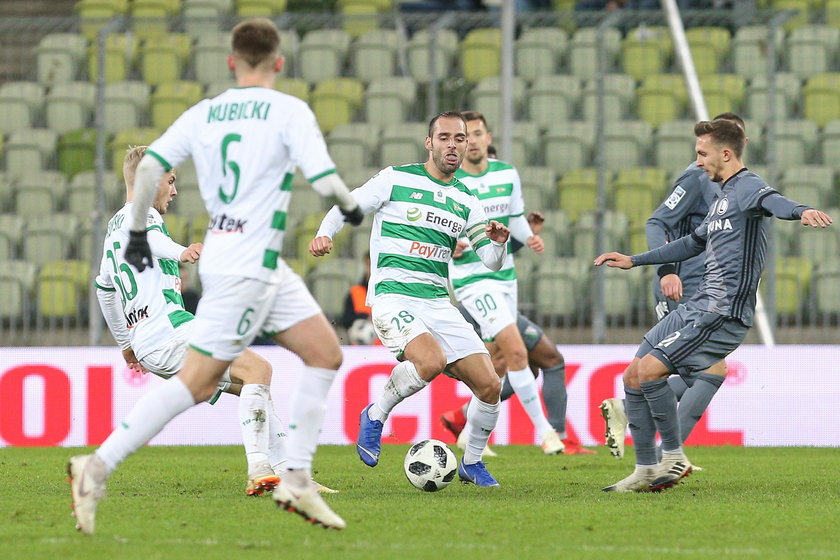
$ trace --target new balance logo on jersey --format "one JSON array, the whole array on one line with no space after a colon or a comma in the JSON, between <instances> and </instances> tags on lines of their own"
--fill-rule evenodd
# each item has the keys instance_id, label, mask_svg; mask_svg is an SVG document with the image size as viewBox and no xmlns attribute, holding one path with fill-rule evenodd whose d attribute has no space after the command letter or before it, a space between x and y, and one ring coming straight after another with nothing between
<instances>
[{"instance_id":1,"label":"new balance logo on jersey","mask_svg":"<svg viewBox=\"0 0 840 560\"><path fill-rule=\"evenodd\" d=\"M208 225L208 229L213 233L243 233L247 220L230 217L224 213L213 217Z\"/></svg>"},{"instance_id":2,"label":"new balance logo on jersey","mask_svg":"<svg viewBox=\"0 0 840 560\"><path fill-rule=\"evenodd\" d=\"M734 230L729 219L725 219L721 220L719 219L717 220L711 220L709 223L708 231L712 232L724 230Z\"/></svg>"},{"instance_id":3,"label":"new balance logo on jersey","mask_svg":"<svg viewBox=\"0 0 840 560\"><path fill-rule=\"evenodd\" d=\"M423 196L423 193L421 192L413 192L409 197L410 199L417 200L422 200Z\"/></svg>"},{"instance_id":4,"label":"new balance logo on jersey","mask_svg":"<svg viewBox=\"0 0 840 560\"><path fill-rule=\"evenodd\" d=\"M415 241L411 245L409 251L410 254L414 254L424 258L442 261L448 261L451 254L451 250L442 246L426 244Z\"/></svg>"},{"instance_id":5,"label":"new balance logo on jersey","mask_svg":"<svg viewBox=\"0 0 840 560\"><path fill-rule=\"evenodd\" d=\"M149 317L148 306L143 307L135 310L130 313L125 315L126 323L127 328L132 328L141 320Z\"/></svg>"},{"instance_id":6,"label":"new balance logo on jersey","mask_svg":"<svg viewBox=\"0 0 840 560\"><path fill-rule=\"evenodd\" d=\"M460 222L440 216L432 212L428 212L426 216L426 221L449 229L452 234L458 234L463 230L463 226Z\"/></svg>"}]
</instances>

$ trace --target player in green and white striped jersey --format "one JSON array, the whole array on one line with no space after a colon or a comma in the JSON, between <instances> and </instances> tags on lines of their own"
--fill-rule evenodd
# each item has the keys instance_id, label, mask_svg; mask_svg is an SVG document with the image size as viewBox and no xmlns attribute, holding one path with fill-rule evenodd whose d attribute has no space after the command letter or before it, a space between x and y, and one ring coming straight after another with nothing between
<instances>
[{"instance_id":1,"label":"player in green and white striped jersey","mask_svg":"<svg viewBox=\"0 0 840 560\"><path fill-rule=\"evenodd\" d=\"M528 351L517 326L518 310L516 273L512 254L508 254L500 271L490 271L476 257L476 253L462 240L463 253L457 252L449 266L455 297L480 326L482 337L492 352L500 352L508 367L507 378L534 425L541 439L541 446L545 454L563 453L565 447L560 436L545 416L536 383L528 361ZM456 175L481 202L487 216L509 226L513 238L538 253L544 252L542 239L534 234L524 214L524 203L519 175L512 165L488 157L488 149L492 141L485 117L476 111L469 111L463 114L467 120L468 140L467 153L461 167Z\"/></svg>"},{"instance_id":2,"label":"player in green and white striped jersey","mask_svg":"<svg viewBox=\"0 0 840 560\"><path fill-rule=\"evenodd\" d=\"M448 264L459 237L466 234L480 260L488 269L497 270L504 264L509 230L497 221L488 221L479 200L454 176L462 161L466 148L466 124L460 113L441 113L431 120L425 143L430 158L424 163L386 168L350 194L364 213L375 212L370 245L372 268L368 293L374 327L383 344L396 353L401 363L395 367L380 397L361 412L357 451L361 460L372 467L378 464L382 429L389 413L399 402L422 389L444 370L466 383L474 393L469 410L470 430L464 456L459 465L459 476L464 481L487 487L499 485L479 459L498 417L500 384L486 349L473 329L450 302L448 291ZM332 250L332 239L344 223L339 210L334 207L326 216L310 246L312 255L321 256Z\"/></svg>"}]
</instances>

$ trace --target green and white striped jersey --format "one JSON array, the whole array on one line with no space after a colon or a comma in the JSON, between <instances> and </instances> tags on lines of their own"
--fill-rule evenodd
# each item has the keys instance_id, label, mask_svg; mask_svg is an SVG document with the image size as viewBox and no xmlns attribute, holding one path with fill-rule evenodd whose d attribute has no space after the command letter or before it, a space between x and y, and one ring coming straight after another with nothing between
<instances>
[{"instance_id":1,"label":"green and white striped jersey","mask_svg":"<svg viewBox=\"0 0 840 560\"><path fill-rule=\"evenodd\" d=\"M125 342L126 338L138 358L142 358L172 338L173 329L193 319L193 315L185 310L181 293L181 282L179 270L179 258L185 248L171 239L161 216L153 207L148 210L146 228L149 242L155 262L154 267L139 273L124 261L124 254L129 238L129 222L133 204L129 202L111 218L107 227L99 273L94 282L99 290L117 293L121 309L103 310L109 327L120 346L126 348Z\"/></svg>"},{"instance_id":2,"label":"green and white striped jersey","mask_svg":"<svg viewBox=\"0 0 840 560\"><path fill-rule=\"evenodd\" d=\"M459 168L455 175L479 200L488 219L497 221L509 227L513 218L522 217L524 213L524 203L519 175L512 165L490 158L487 170L482 175L472 175ZM456 298L460 289L477 282L488 281L507 283L514 283L516 279L513 256L509 252L500 270L495 272L488 270L472 248L467 248L459 258L453 259L450 265L450 274Z\"/></svg>"},{"instance_id":3,"label":"green and white striped jersey","mask_svg":"<svg viewBox=\"0 0 840 560\"><path fill-rule=\"evenodd\" d=\"M351 194L365 214L375 212L370 245L372 269L368 291L368 305L372 304L379 295L395 294L418 298L448 298L448 265L457 240L462 235L467 237L487 267L498 268L504 260L506 245L493 242L486 236L484 229L488 221L479 200L455 177L448 183L443 183L430 176L421 163L385 168ZM344 223L341 213L335 206L325 217L316 236L334 237Z\"/></svg>"}]
</instances>

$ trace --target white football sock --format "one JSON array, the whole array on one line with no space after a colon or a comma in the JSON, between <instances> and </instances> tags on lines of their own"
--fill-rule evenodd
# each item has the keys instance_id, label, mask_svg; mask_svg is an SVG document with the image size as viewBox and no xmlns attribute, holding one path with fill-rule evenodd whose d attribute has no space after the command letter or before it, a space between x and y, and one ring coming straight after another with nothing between
<instances>
[{"instance_id":1,"label":"white football sock","mask_svg":"<svg viewBox=\"0 0 840 560\"><path fill-rule=\"evenodd\" d=\"M519 400L532 422L538 434L541 435L553 429L551 425L544 414L541 401L534 376L530 369L526 369L514 371L509 371L507 376L513 389Z\"/></svg>"},{"instance_id":2,"label":"white football sock","mask_svg":"<svg viewBox=\"0 0 840 560\"><path fill-rule=\"evenodd\" d=\"M490 404L483 402L473 395L467 411L467 424L465 428L468 432L468 438L463 460L464 464L473 464L479 461L492 431L496 425L499 413L500 403Z\"/></svg>"},{"instance_id":3,"label":"white football sock","mask_svg":"<svg viewBox=\"0 0 840 560\"><path fill-rule=\"evenodd\" d=\"M109 475L125 459L136 451L161 431L170 420L195 404L192 394L179 377L175 376L155 387L141 398L117 428L112 432L95 453L105 463Z\"/></svg>"},{"instance_id":4,"label":"white football sock","mask_svg":"<svg viewBox=\"0 0 840 560\"><path fill-rule=\"evenodd\" d=\"M268 459L270 422L268 412L268 404L271 390L267 384L244 384L239 395L238 413L243 444L245 451L249 472L259 465L267 463Z\"/></svg>"},{"instance_id":5,"label":"white football sock","mask_svg":"<svg viewBox=\"0 0 840 560\"><path fill-rule=\"evenodd\" d=\"M430 383L420 377L413 363L409 361L404 361L395 366L383 391L379 398L369 410L369 417L373 420L385 421L393 408L403 400L424 388Z\"/></svg>"},{"instance_id":6,"label":"white football sock","mask_svg":"<svg viewBox=\"0 0 840 560\"><path fill-rule=\"evenodd\" d=\"M337 371L328 369L305 366L290 399L291 404L287 445L287 468L303 470L309 475L311 471L311 465L326 412L327 406L327 396Z\"/></svg>"},{"instance_id":7,"label":"white football sock","mask_svg":"<svg viewBox=\"0 0 840 560\"><path fill-rule=\"evenodd\" d=\"M285 432L285 427L273 408L273 401L270 397L268 403L269 425L269 437L268 458L273 471L279 476L285 473L287 469L285 463L287 462L286 451L286 443L287 435Z\"/></svg>"}]
</instances>

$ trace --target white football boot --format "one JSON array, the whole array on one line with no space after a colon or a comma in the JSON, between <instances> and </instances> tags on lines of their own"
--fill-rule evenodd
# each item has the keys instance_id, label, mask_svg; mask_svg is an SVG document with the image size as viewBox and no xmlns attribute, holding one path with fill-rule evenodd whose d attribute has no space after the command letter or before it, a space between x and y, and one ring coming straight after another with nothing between
<instances>
[{"instance_id":1,"label":"white football boot","mask_svg":"<svg viewBox=\"0 0 840 560\"><path fill-rule=\"evenodd\" d=\"M69 478L73 503L73 509L76 520L76 529L87 535L92 535L95 530L96 509L99 501L105 494L105 484L107 477L105 464L95 454L71 457L67 465L67 471Z\"/></svg>"},{"instance_id":2,"label":"white football boot","mask_svg":"<svg viewBox=\"0 0 840 560\"><path fill-rule=\"evenodd\" d=\"M344 529L346 525L345 521L330 509L323 499L310 479L301 471L289 471L283 478L280 484L273 492L273 498L278 506L289 512L296 513L310 523L330 529Z\"/></svg>"},{"instance_id":3,"label":"white football boot","mask_svg":"<svg viewBox=\"0 0 840 560\"><path fill-rule=\"evenodd\" d=\"M646 492L651 491L649 487L656 477L656 466L645 466L637 465L634 471L629 476L610 486L603 488L602 491L607 492L618 492L622 493L641 492Z\"/></svg>"},{"instance_id":4,"label":"white football boot","mask_svg":"<svg viewBox=\"0 0 840 560\"><path fill-rule=\"evenodd\" d=\"M611 454L618 459L623 459L625 450L625 440L628 421L625 412L623 399L611 398L603 401L599 407L606 426L605 433L605 444L608 448Z\"/></svg>"},{"instance_id":5,"label":"white football boot","mask_svg":"<svg viewBox=\"0 0 840 560\"><path fill-rule=\"evenodd\" d=\"M656 469L656 476L649 486L650 491L658 492L672 487L679 483L682 478L689 476L693 470L693 466L682 451L676 451L674 452L663 452L662 458Z\"/></svg>"},{"instance_id":6,"label":"white football boot","mask_svg":"<svg viewBox=\"0 0 840 560\"><path fill-rule=\"evenodd\" d=\"M541 448L546 455L554 455L563 453L565 449L565 446L558 433L553 428L542 435Z\"/></svg>"}]
</instances>

